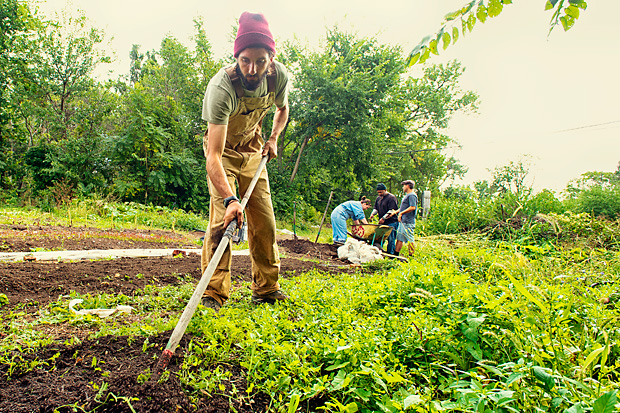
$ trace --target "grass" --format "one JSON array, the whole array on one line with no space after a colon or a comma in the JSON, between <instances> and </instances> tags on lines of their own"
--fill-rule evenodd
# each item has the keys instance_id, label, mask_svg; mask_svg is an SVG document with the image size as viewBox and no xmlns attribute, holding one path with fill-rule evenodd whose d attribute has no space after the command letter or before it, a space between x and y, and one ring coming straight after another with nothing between
<instances>
[{"instance_id":1,"label":"grass","mask_svg":"<svg viewBox=\"0 0 620 413\"><path fill-rule=\"evenodd\" d=\"M583 246L578 248L489 241L477 235L422 237L416 242L416 252L408 264L389 260L389 265L374 265L374 272L332 275L314 271L281 280L282 287L294 300L293 304L251 307L247 283L234 290L228 303L216 317L210 309L199 307L187 330L194 337L186 353L179 377L189 396L195 398L232 388L230 397L250 399L258 391L271 396L270 412L391 412L612 412L620 408L617 396L620 379L620 331L617 326L620 319L620 255L617 251ZM181 285L161 288L150 286L130 297L122 295L71 295L41 309L37 317L28 317L18 310L0 312L0 363L12 363L13 372L33 367L9 356L15 351L33 351L49 342L50 326L88 330L89 336L116 335L147 336L172 329L194 287L186 279ZM105 319L73 315L67 308L69 298L83 298L85 308L123 304L136 308L131 316L118 315ZM231 376L223 365L239 365L247 370L248 394L235 394Z\"/></svg>"}]
</instances>

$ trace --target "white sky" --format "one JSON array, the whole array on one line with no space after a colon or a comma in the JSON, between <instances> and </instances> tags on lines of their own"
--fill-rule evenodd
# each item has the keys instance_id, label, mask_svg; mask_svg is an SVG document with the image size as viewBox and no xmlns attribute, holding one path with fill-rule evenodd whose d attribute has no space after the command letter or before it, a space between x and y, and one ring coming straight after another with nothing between
<instances>
[{"instance_id":1,"label":"white sky","mask_svg":"<svg viewBox=\"0 0 620 413\"><path fill-rule=\"evenodd\" d=\"M569 32L558 27L547 37L551 12L543 12L544 0L515 0L499 16L482 24L478 22L472 32L459 38L457 43L429 60L428 65L458 59L467 69L460 82L463 89L478 92L481 100L479 115L454 116L447 133L461 143L463 149L453 148L448 151L470 169L462 184L492 178L489 169L531 156L530 181L536 190L547 188L558 192L564 189L568 181L587 171L616 171L620 158L620 82L618 78L620 63L620 25L616 22L620 12L620 1L589 1L589 6ZM204 16L207 35L218 58L232 51L230 33L237 18L244 10L265 13L277 42L295 37L316 48L326 29L336 24L343 30L355 32L362 37L375 36L382 43L401 46L407 54L424 36L437 32L444 15L466 4L468 0L393 0L385 3L367 0L317 0L305 2L286 0L264 0L260 2L243 0L204 1L188 0L167 1L157 0L73 0L70 7L82 9L95 27L102 28L108 37L113 37L110 46L117 56L117 62L112 66L117 74L128 72L131 44L141 44L141 51L158 49L162 39L169 33L190 47L194 17ZM66 0L48 0L39 6L46 13L60 12L67 4ZM421 73L417 67L412 73Z\"/></svg>"}]
</instances>

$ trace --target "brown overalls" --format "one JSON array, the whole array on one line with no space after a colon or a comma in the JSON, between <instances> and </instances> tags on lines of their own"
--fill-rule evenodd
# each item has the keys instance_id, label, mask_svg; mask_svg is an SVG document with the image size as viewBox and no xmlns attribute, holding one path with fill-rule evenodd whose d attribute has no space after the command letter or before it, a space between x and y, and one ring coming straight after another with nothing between
<instances>
[{"instance_id":1,"label":"brown overalls","mask_svg":"<svg viewBox=\"0 0 620 413\"><path fill-rule=\"evenodd\" d=\"M230 187L234 190L236 181L240 200L255 174L261 159L262 147L264 142L261 136L262 120L274 103L275 99L276 69L272 63L266 78L268 82L268 94L263 97L245 97L241 81L234 66L225 70L232 82L239 100L238 110L229 117L226 140L222 161ZM249 199L245 209L248 225L248 241L252 264L252 290L255 295L265 295L280 289L278 278L280 262L275 233L276 227L267 172L264 168ZM208 233L202 250L201 265L203 274L217 247L224 232L223 220L225 212L222 198L213 185L209 177L210 207L210 216ZM228 299L231 286L231 248L229 243L214 273L205 293L222 303ZM206 156L207 137L205 137L204 147Z\"/></svg>"}]
</instances>

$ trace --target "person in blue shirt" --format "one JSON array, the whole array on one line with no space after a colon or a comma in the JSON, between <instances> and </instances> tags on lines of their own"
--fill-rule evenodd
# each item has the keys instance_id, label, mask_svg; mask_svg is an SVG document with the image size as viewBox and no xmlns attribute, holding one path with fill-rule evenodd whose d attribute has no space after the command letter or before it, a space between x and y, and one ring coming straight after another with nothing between
<instances>
[{"instance_id":1,"label":"person in blue shirt","mask_svg":"<svg viewBox=\"0 0 620 413\"><path fill-rule=\"evenodd\" d=\"M399 255L403 245L403 243L407 243L409 255L412 256L415 250L414 243L414 234L416 219L418 198L414 191L414 182L411 180L406 180L401 183L403 186L403 191L405 195L402 200L398 216L399 225L396 240L395 251L395 255Z\"/></svg>"},{"instance_id":2,"label":"person in blue shirt","mask_svg":"<svg viewBox=\"0 0 620 413\"><path fill-rule=\"evenodd\" d=\"M360 201L347 201L337 206L333 211L331 215L331 222L333 234L333 240L334 244L344 244L347 238L347 220L352 218L354 226L360 223L366 224L368 223L365 217L364 211L371 207L371 200L363 196Z\"/></svg>"}]
</instances>

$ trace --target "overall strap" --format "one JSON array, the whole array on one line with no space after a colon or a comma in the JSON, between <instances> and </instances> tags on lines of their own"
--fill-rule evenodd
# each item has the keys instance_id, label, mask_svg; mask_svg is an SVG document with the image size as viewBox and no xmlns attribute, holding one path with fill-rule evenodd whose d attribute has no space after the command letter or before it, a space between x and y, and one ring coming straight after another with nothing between
<instances>
[{"instance_id":1,"label":"overall strap","mask_svg":"<svg viewBox=\"0 0 620 413\"><path fill-rule=\"evenodd\" d=\"M245 95L243 88L241 79L236 70L237 65L228 67L224 70L228 75L235 90L238 99L240 99Z\"/></svg>"},{"instance_id":2,"label":"overall strap","mask_svg":"<svg viewBox=\"0 0 620 413\"><path fill-rule=\"evenodd\" d=\"M272 62L268 70L267 76L268 88L268 93L275 92L276 87L277 71L275 66L275 62Z\"/></svg>"}]
</instances>

